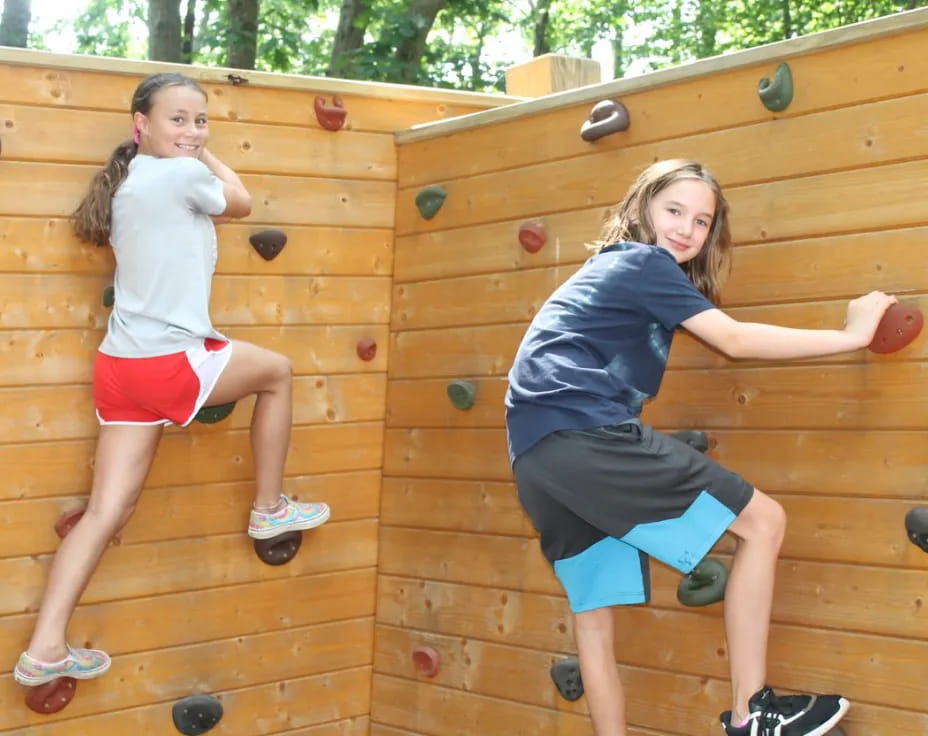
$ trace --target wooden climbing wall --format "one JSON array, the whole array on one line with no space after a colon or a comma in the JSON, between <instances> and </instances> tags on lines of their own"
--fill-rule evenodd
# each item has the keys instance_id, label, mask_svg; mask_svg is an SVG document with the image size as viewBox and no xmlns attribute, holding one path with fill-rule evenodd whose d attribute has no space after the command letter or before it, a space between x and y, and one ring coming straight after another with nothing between
<instances>
[{"instance_id":1,"label":"wooden climbing wall","mask_svg":"<svg viewBox=\"0 0 928 736\"><path fill-rule=\"evenodd\" d=\"M396 179L395 129L506 103L504 98L252 73L245 84L231 84L224 71L5 50L0 51L0 402L5 407L0 420L0 733L24 736L176 733L170 719L173 702L194 692L220 695L227 712L216 734L365 735L368 729ZM169 69L199 77L210 95L211 148L240 173L254 197L254 212L247 221L219 226L219 261L212 306L214 321L228 335L281 351L292 359L295 371L294 430L285 488L299 498L321 498L332 504L331 523L304 536L303 548L290 564L272 568L258 561L245 531L253 491L248 432L251 402L242 402L223 424L167 430L136 515L106 554L69 628L72 643L106 648L115 658L107 677L79 685L75 700L58 715L41 717L26 709L10 670L29 636L57 538L52 527L62 512L83 503L89 490L96 424L90 387L93 357L109 315L100 298L113 273L110 251L77 243L67 221L95 170L130 132L129 97L143 74ZM321 130L312 111L316 94L342 94L348 114L345 130ZM249 246L248 235L266 227L283 228L290 240L276 260L264 261ZM360 361L355 346L362 337L374 337L380 348L371 362Z\"/></svg>"},{"instance_id":2,"label":"wooden climbing wall","mask_svg":"<svg viewBox=\"0 0 928 736\"><path fill-rule=\"evenodd\" d=\"M923 192L928 173L928 11L923 11L495 111L400 136L396 241L371 732L377 736L520 734L574 736L592 733L584 703L560 700L548 675L549 663L575 650L567 604L517 504L507 459L503 407L506 374L525 327L541 303L586 257L582 243L596 237L603 210L620 199L637 173L657 159L682 156L702 159L720 178L732 205L736 254L725 301L734 317L796 326L841 328L846 300L872 289L888 290L928 311L928 201ZM778 576L768 680L777 688L844 692L854 703L845 725L848 736L917 736L928 732L928 612L928 556L906 540L903 519L910 506L926 504L925 441L928 428L928 338L890 356L863 352L794 364L732 363L681 334L660 395L644 417L661 429L700 428L711 433L712 455L782 501L791 519ZM627 689L632 735L660 736L716 733L718 713L730 703L721 606L688 610L676 602L677 573L655 564L653 603L618 613L616 654ZM588 145L577 134L594 101L621 98L633 120L629 130ZM796 97L786 111L774 115L759 103L756 85L786 59L795 75ZM531 256L516 241L519 224L535 218L545 221L549 242ZM426 185L444 185L448 200L431 221L420 217L413 200ZM449 380L474 380L478 399L470 411L455 410L444 394ZM416 646L434 646L443 659L434 679L417 673L409 654ZM726 539L717 552L727 558L733 547Z\"/></svg>"}]
</instances>

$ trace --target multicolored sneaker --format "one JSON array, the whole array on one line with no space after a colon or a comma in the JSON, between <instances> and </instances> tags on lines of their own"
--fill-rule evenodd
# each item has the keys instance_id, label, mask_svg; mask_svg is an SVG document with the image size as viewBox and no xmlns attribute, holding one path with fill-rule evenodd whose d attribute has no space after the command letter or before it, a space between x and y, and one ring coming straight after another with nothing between
<instances>
[{"instance_id":1,"label":"multicolored sneaker","mask_svg":"<svg viewBox=\"0 0 928 736\"><path fill-rule=\"evenodd\" d=\"M749 702L750 715L744 725L732 725L730 711L723 712L720 718L725 736L826 736L843 717L849 708L849 701L838 695L808 695L776 696L771 688L765 687L752 696Z\"/></svg>"},{"instance_id":2,"label":"multicolored sneaker","mask_svg":"<svg viewBox=\"0 0 928 736\"><path fill-rule=\"evenodd\" d=\"M267 513L252 509L248 531L249 536L256 539L268 539L290 531L306 530L321 526L330 518L330 509L328 505L320 502L304 503L295 502L285 495L281 495L285 505L277 512Z\"/></svg>"},{"instance_id":3,"label":"multicolored sneaker","mask_svg":"<svg viewBox=\"0 0 928 736\"><path fill-rule=\"evenodd\" d=\"M104 651L89 649L73 649L68 646L68 655L58 662L48 663L35 659L25 652L22 653L14 670L14 678L18 683L28 686L38 686L62 677L69 677L77 679L91 679L102 675L110 668L111 658Z\"/></svg>"}]
</instances>

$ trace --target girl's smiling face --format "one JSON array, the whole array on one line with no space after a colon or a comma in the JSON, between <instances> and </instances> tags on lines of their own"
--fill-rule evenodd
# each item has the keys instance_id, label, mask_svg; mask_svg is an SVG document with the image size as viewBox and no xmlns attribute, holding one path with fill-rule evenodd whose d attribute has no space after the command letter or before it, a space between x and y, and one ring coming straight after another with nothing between
<instances>
[{"instance_id":1,"label":"girl's smiling face","mask_svg":"<svg viewBox=\"0 0 928 736\"><path fill-rule=\"evenodd\" d=\"M656 238L655 245L670 252L679 264L692 260L699 255L709 235L716 207L716 199L712 188L704 181L697 179L680 179L667 187L654 196L648 206L648 213Z\"/></svg>"},{"instance_id":2,"label":"girl's smiling face","mask_svg":"<svg viewBox=\"0 0 928 736\"><path fill-rule=\"evenodd\" d=\"M208 124L206 108L206 98L196 89L183 85L173 85L162 88L153 94L151 109L147 115L140 112L135 112L134 121L140 133L139 153L160 157L199 157L208 139Z\"/></svg>"}]
</instances>

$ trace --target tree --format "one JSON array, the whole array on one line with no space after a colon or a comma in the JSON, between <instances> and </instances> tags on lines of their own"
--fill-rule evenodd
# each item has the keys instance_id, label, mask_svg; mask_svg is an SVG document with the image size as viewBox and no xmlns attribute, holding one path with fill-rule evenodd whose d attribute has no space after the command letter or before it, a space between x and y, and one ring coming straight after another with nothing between
<instances>
[{"instance_id":1,"label":"tree","mask_svg":"<svg viewBox=\"0 0 928 736\"><path fill-rule=\"evenodd\" d=\"M254 69L257 50L258 20L260 0L228 0L228 24L226 40L226 65L237 69Z\"/></svg>"},{"instance_id":2,"label":"tree","mask_svg":"<svg viewBox=\"0 0 928 736\"><path fill-rule=\"evenodd\" d=\"M149 0L148 13L149 43L149 59L154 60L179 63L183 61L181 50L181 41L182 37L180 13L180 0Z\"/></svg>"},{"instance_id":3,"label":"tree","mask_svg":"<svg viewBox=\"0 0 928 736\"><path fill-rule=\"evenodd\" d=\"M370 16L370 0L342 0L338 21L327 71L327 76L338 76L353 78L357 76L357 70L354 58L358 51L364 43L365 34Z\"/></svg>"},{"instance_id":4,"label":"tree","mask_svg":"<svg viewBox=\"0 0 928 736\"><path fill-rule=\"evenodd\" d=\"M31 18L30 0L5 0L2 13L0 17L0 46L27 47L28 41L29 26Z\"/></svg>"}]
</instances>

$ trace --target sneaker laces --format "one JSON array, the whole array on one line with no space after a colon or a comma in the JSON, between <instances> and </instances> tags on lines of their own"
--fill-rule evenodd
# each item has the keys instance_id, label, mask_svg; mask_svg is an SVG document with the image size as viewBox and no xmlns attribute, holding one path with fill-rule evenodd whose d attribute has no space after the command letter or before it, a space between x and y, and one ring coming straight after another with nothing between
<instances>
[{"instance_id":1,"label":"sneaker laces","mask_svg":"<svg viewBox=\"0 0 928 736\"><path fill-rule=\"evenodd\" d=\"M808 696L774 696L763 708L757 721L761 728L757 736L779 736L783 716L791 716L802 711L808 703Z\"/></svg>"}]
</instances>

